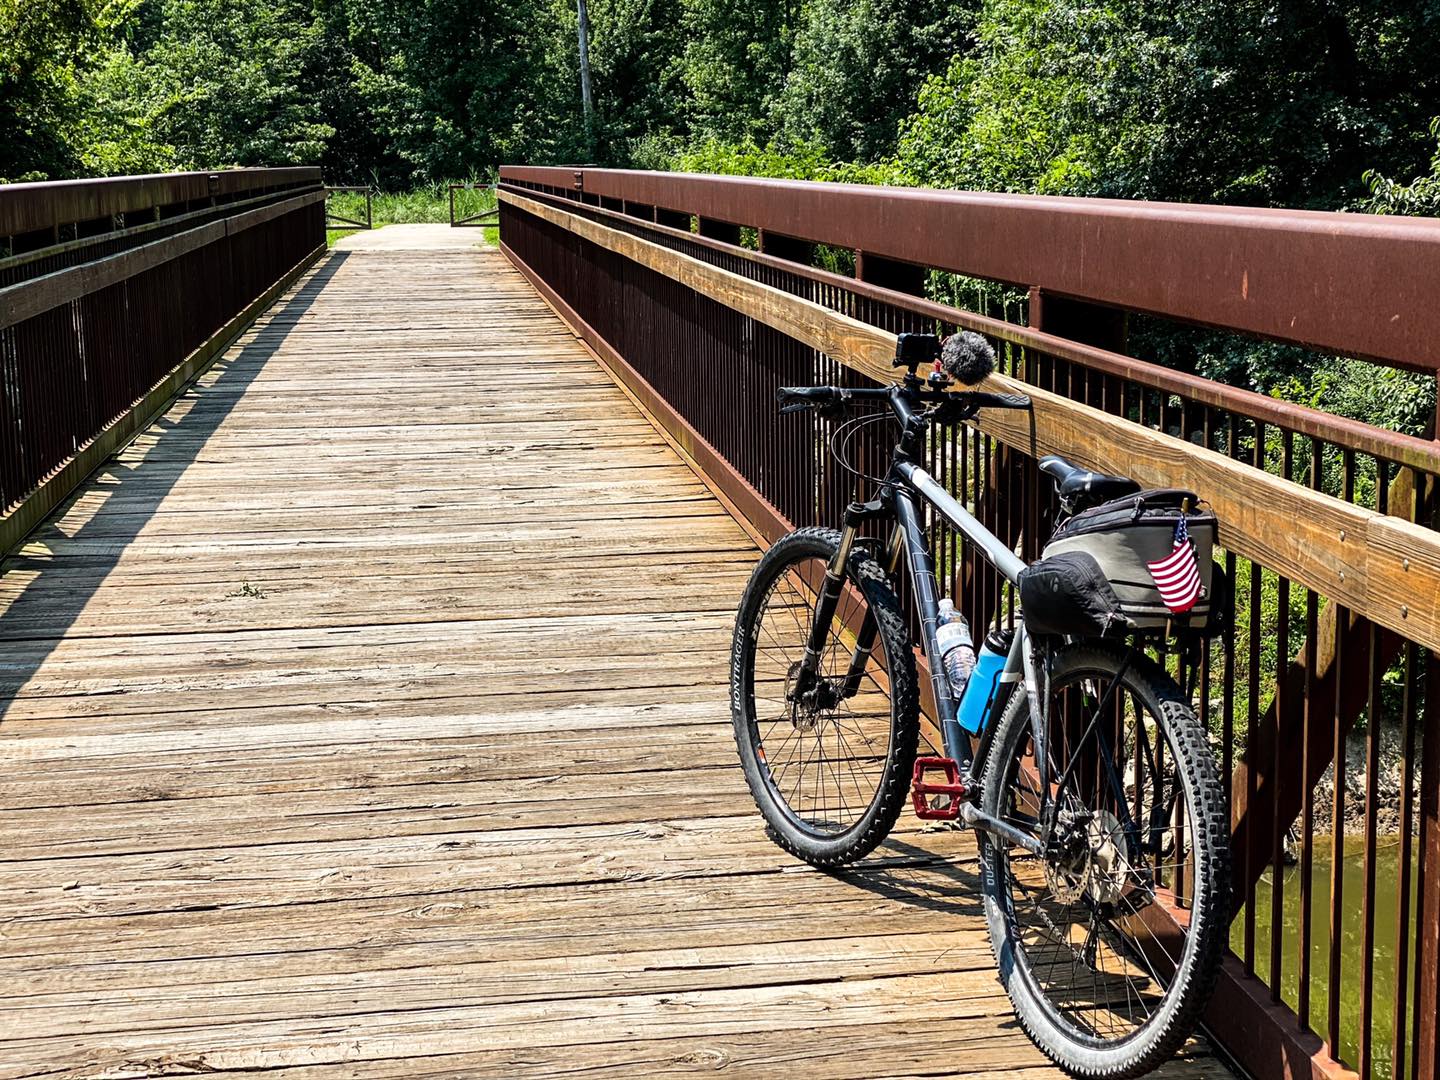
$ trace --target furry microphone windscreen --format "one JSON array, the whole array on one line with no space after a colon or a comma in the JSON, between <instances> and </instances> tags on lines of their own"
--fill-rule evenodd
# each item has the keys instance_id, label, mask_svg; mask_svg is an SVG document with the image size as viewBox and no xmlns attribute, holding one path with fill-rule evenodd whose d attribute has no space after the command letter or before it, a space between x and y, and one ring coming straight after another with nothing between
<instances>
[{"instance_id":1,"label":"furry microphone windscreen","mask_svg":"<svg viewBox=\"0 0 1440 1080\"><path fill-rule=\"evenodd\" d=\"M963 331L946 338L942 348L942 366L949 375L962 385L974 386L980 383L995 370L996 358L992 347L984 337L972 331Z\"/></svg>"}]
</instances>

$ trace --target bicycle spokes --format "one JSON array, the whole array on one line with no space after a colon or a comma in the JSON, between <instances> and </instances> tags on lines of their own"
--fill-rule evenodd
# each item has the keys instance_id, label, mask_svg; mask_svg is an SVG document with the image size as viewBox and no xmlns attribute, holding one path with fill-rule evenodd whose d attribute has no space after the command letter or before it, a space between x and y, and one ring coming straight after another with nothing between
<instances>
[{"instance_id":1,"label":"bicycle spokes","mask_svg":"<svg viewBox=\"0 0 1440 1080\"><path fill-rule=\"evenodd\" d=\"M1111 1042L1144 1025L1151 1018L1182 958L1184 935L1166 929L1150 910L1158 901L1172 907L1183 902L1194 842L1172 750L1167 752L1165 730L1144 708L1138 695L1122 686L1123 671L1103 679L1089 678L1052 688L1048 730L1048 775L1057 779L1041 792L1032 743L1011 763L1009 823L1035 831L1044 844L1043 855L1008 850L1009 902L1025 961L1043 996L1070 1027L1091 1038Z\"/></svg>"},{"instance_id":2,"label":"bicycle spokes","mask_svg":"<svg viewBox=\"0 0 1440 1080\"><path fill-rule=\"evenodd\" d=\"M863 627L867 612L864 600L855 589L844 589L834 606L834 614L817 635L821 644L809 665L805 661L815 616L813 582L823 580L824 564L816 560L791 567L776 580L765 601L756 629L754 680L757 751L766 765L774 789L789 809L811 827L835 833L851 827L873 800L890 749L890 700L875 675L883 676L883 658L875 648L873 631L857 677L852 677L859 638L852 627Z\"/></svg>"}]
</instances>

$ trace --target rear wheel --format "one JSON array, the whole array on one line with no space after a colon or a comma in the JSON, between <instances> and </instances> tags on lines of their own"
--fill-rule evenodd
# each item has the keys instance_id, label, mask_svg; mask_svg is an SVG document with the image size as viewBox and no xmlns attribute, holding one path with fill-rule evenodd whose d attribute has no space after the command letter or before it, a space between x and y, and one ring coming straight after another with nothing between
<instances>
[{"instance_id":1,"label":"rear wheel","mask_svg":"<svg viewBox=\"0 0 1440 1080\"><path fill-rule=\"evenodd\" d=\"M983 835L982 858L987 919L1002 982L1026 1031L1049 1057L1077 1077L1134 1077L1168 1060L1193 1030L1213 987L1225 944L1229 880L1227 807L1205 733L1168 675L1138 652L1127 664L1121 651L1075 644L1056 653L1050 675L1046 751L1049 799L1042 792L1027 696L1013 695L989 754L982 781L984 810L1043 842L1043 856Z\"/></svg>"},{"instance_id":2,"label":"rear wheel","mask_svg":"<svg viewBox=\"0 0 1440 1080\"><path fill-rule=\"evenodd\" d=\"M858 859L873 849L891 830L906 800L918 735L918 702L914 661L901 608L879 565L859 547L850 557L845 587L827 631L815 680L807 685L800 674L820 583L841 539L835 530L812 528L794 531L771 546L752 574L738 612L732 648L731 680L733 724L744 775L771 837L787 851L817 866L835 866ZM862 626L875 628L860 679L848 679Z\"/></svg>"}]
</instances>

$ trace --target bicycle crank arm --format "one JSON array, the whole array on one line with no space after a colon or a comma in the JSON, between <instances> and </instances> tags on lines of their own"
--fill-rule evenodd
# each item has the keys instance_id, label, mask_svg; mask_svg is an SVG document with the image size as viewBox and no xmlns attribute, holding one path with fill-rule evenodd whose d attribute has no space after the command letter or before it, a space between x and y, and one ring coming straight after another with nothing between
<instances>
[{"instance_id":1,"label":"bicycle crank arm","mask_svg":"<svg viewBox=\"0 0 1440 1080\"><path fill-rule=\"evenodd\" d=\"M1044 857L1044 846L1039 840L1007 823L980 810L971 803L967 802L961 805L961 816L968 825L997 837L1007 840L1037 856Z\"/></svg>"}]
</instances>

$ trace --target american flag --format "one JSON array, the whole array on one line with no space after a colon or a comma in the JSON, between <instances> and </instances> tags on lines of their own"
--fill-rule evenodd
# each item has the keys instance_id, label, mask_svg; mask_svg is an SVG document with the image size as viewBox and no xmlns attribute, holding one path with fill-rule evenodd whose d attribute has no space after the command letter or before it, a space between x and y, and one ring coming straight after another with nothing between
<instances>
[{"instance_id":1,"label":"american flag","mask_svg":"<svg viewBox=\"0 0 1440 1080\"><path fill-rule=\"evenodd\" d=\"M1167 607L1174 613L1182 613L1192 608L1200 596L1201 582L1197 561L1189 536L1185 518L1182 514L1175 530L1173 547L1169 555L1159 560L1147 563L1147 567Z\"/></svg>"}]
</instances>

